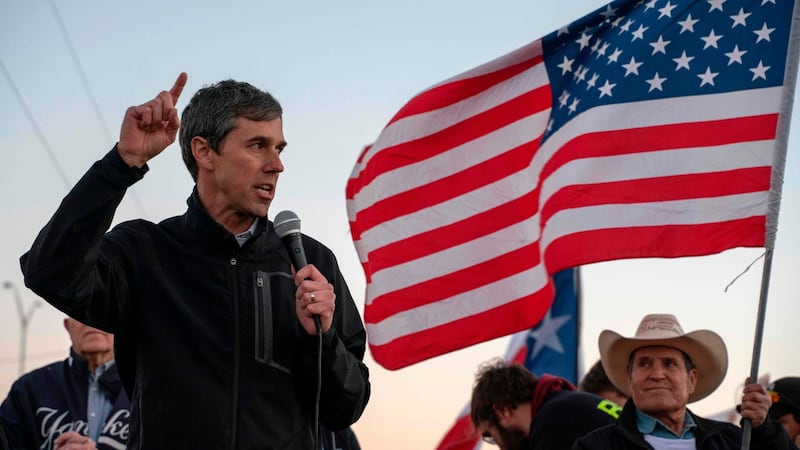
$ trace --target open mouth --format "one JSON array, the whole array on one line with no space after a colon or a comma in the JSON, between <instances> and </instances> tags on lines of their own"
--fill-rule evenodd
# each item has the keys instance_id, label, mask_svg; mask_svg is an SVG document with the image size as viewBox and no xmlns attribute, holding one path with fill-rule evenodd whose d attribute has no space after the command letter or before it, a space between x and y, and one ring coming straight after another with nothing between
<instances>
[{"instance_id":1,"label":"open mouth","mask_svg":"<svg viewBox=\"0 0 800 450\"><path fill-rule=\"evenodd\" d=\"M268 184L263 184L256 187L256 188L261 191L264 192L271 194L272 193L274 189L272 185Z\"/></svg>"}]
</instances>

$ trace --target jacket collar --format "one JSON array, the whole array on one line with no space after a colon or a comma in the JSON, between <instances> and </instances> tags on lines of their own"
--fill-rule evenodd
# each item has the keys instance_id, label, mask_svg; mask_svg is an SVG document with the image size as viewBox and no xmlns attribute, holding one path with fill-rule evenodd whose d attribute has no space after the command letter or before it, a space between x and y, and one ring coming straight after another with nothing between
<instances>
[{"instance_id":1,"label":"jacket collar","mask_svg":"<svg viewBox=\"0 0 800 450\"><path fill-rule=\"evenodd\" d=\"M98 382L102 389L108 393L110 398L116 398L122 386L116 363L112 363L98 378ZM70 370L76 379L81 380L89 378L90 372L88 365L88 361L83 357L75 352L73 348L70 348L70 355L67 362Z\"/></svg>"},{"instance_id":2,"label":"jacket collar","mask_svg":"<svg viewBox=\"0 0 800 450\"><path fill-rule=\"evenodd\" d=\"M534 388L531 404L531 416L536 418L536 415L541 406L546 402L546 398L552 393L564 390L574 391L575 387L568 380L549 374L542 374L538 379Z\"/></svg>"},{"instance_id":3,"label":"jacket collar","mask_svg":"<svg viewBox=\"0 0 800 450\"><path fill-rule=\"evenodd\" d=\"M212 218L200 201L196 185L192 193L187 200L188 209L184 217L188 227L192 230L213 240L219 240L223 241L229 239L235 242L235 237L221 225Z\"/></svg>"},{"instance_id":4,"label":"jacket collar","mask_svg":"<svg viewBox=\"0 0 800 450\"><path fill-rule=\"evenodd\" d=\"M224 241L228 240L235 243L235 236L226 229L218 222L211 217L199 199L199 196L196 185L187 200L188 209L184 217L186 223L189 228L208 238L213 240ZM270 227L271 229L271 224L265 219L263 220L258 220L253 237L257 237Z\"/></svg>"},{"instance_id":5,"label":"jacket collar","mask_svg":"<svg viewBox=\"0 0 800 450\"><path fill-rule=\"evenodd\" d=\"M626 403L615 426L622 430L622 433L628 437L628 439L640 444L647 448L643 435L638 430L636 421L637 413L637 409L631 397ZM721 432L727 424L698 416L687 408L686 411L694 420L697 426L694 430L698 448L700 448L703 442L711 436Z\"/></svg>"}]
</instances>

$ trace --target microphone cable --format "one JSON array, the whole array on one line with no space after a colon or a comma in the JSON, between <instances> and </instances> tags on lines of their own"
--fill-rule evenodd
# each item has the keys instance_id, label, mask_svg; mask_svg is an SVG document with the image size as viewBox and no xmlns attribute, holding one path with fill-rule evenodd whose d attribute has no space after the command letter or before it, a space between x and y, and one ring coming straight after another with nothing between
<instances>
[{"instance_id":1,"label":"microphone cable","mask_svg":"<svg viewBox=\"0 0 800 450\"><path fill-rule=\"evenodd\" d=\"M322 369L322 332L321 321L318 315L313 316L317 333L318 340L317 365L317 379L314 406L314 441L316 449L320 450L319 421L319 415L321 391Z\"/></svg>"}]
</instances>

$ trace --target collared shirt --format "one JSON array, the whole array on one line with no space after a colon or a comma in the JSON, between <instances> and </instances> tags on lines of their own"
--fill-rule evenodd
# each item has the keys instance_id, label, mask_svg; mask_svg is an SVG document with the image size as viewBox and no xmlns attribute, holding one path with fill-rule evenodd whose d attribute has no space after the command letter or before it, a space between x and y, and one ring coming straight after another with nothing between
<instances>
[{"instance_id":1,"label":"collared shirt","mask_svg":"<svg viewBox=\"0 0 800 450\"><path fill-rule=\"evenodd\" d=\"M242 246L254 235L259 219L255 219L249 229L239 234L235 235L235 237L240 247Z\"/></svg>"},{"instance_id":2,"label":"collared shirt","mask_svg":"<svg viewBox=\"0 0 800 450\"><path fill-rule=\"evenodd\" d=\"M91 439L96 442L100 435L103 426L109 414L113 410L113 405L111 401L100 387L99 382L99 377L115 363L113 359L97 367L93 373L89 372L88 400L87 401L87 416L88 434Z\"/></svg>"},{"instance_id":3,"label":"collared shirt","mask_svg":"<svg viewBox=\"0 0 800 450\"><path fill-rule=\"evenodd\" d=\"M637 429L644 435L651 435L657 437L668 439L695 439L694 430L697 425L690 413L685 411L683 428L680 434L675 433L661 421L644 413L637 409L636 413Z\"/></svg>"}]
</instances>

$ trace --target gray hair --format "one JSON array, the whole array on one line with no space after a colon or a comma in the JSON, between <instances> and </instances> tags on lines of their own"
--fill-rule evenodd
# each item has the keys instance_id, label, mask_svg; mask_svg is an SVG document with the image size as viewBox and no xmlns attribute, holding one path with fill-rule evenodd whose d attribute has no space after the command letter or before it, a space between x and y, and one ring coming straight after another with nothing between
<instances>
[{"instance_id":1,"label":"gray hair","mask_svg":"<svg viewBox=\"0 0 800 450\"><path fill-rule=\"evenodd\" d=\"M184 162L194 181L197 182L198 166L192 153L191 142L194 137L201 137L207 140L209 147L219 154L222 143L226 136L234 127L237 119L241 117L256 121L267 121L282 118L282 109L278 101L269 93L261 90L248 83L231 80L224 80L212 85L205 86L196 92L182 113L179 137Z\"/></svg>"}]
</instances>

